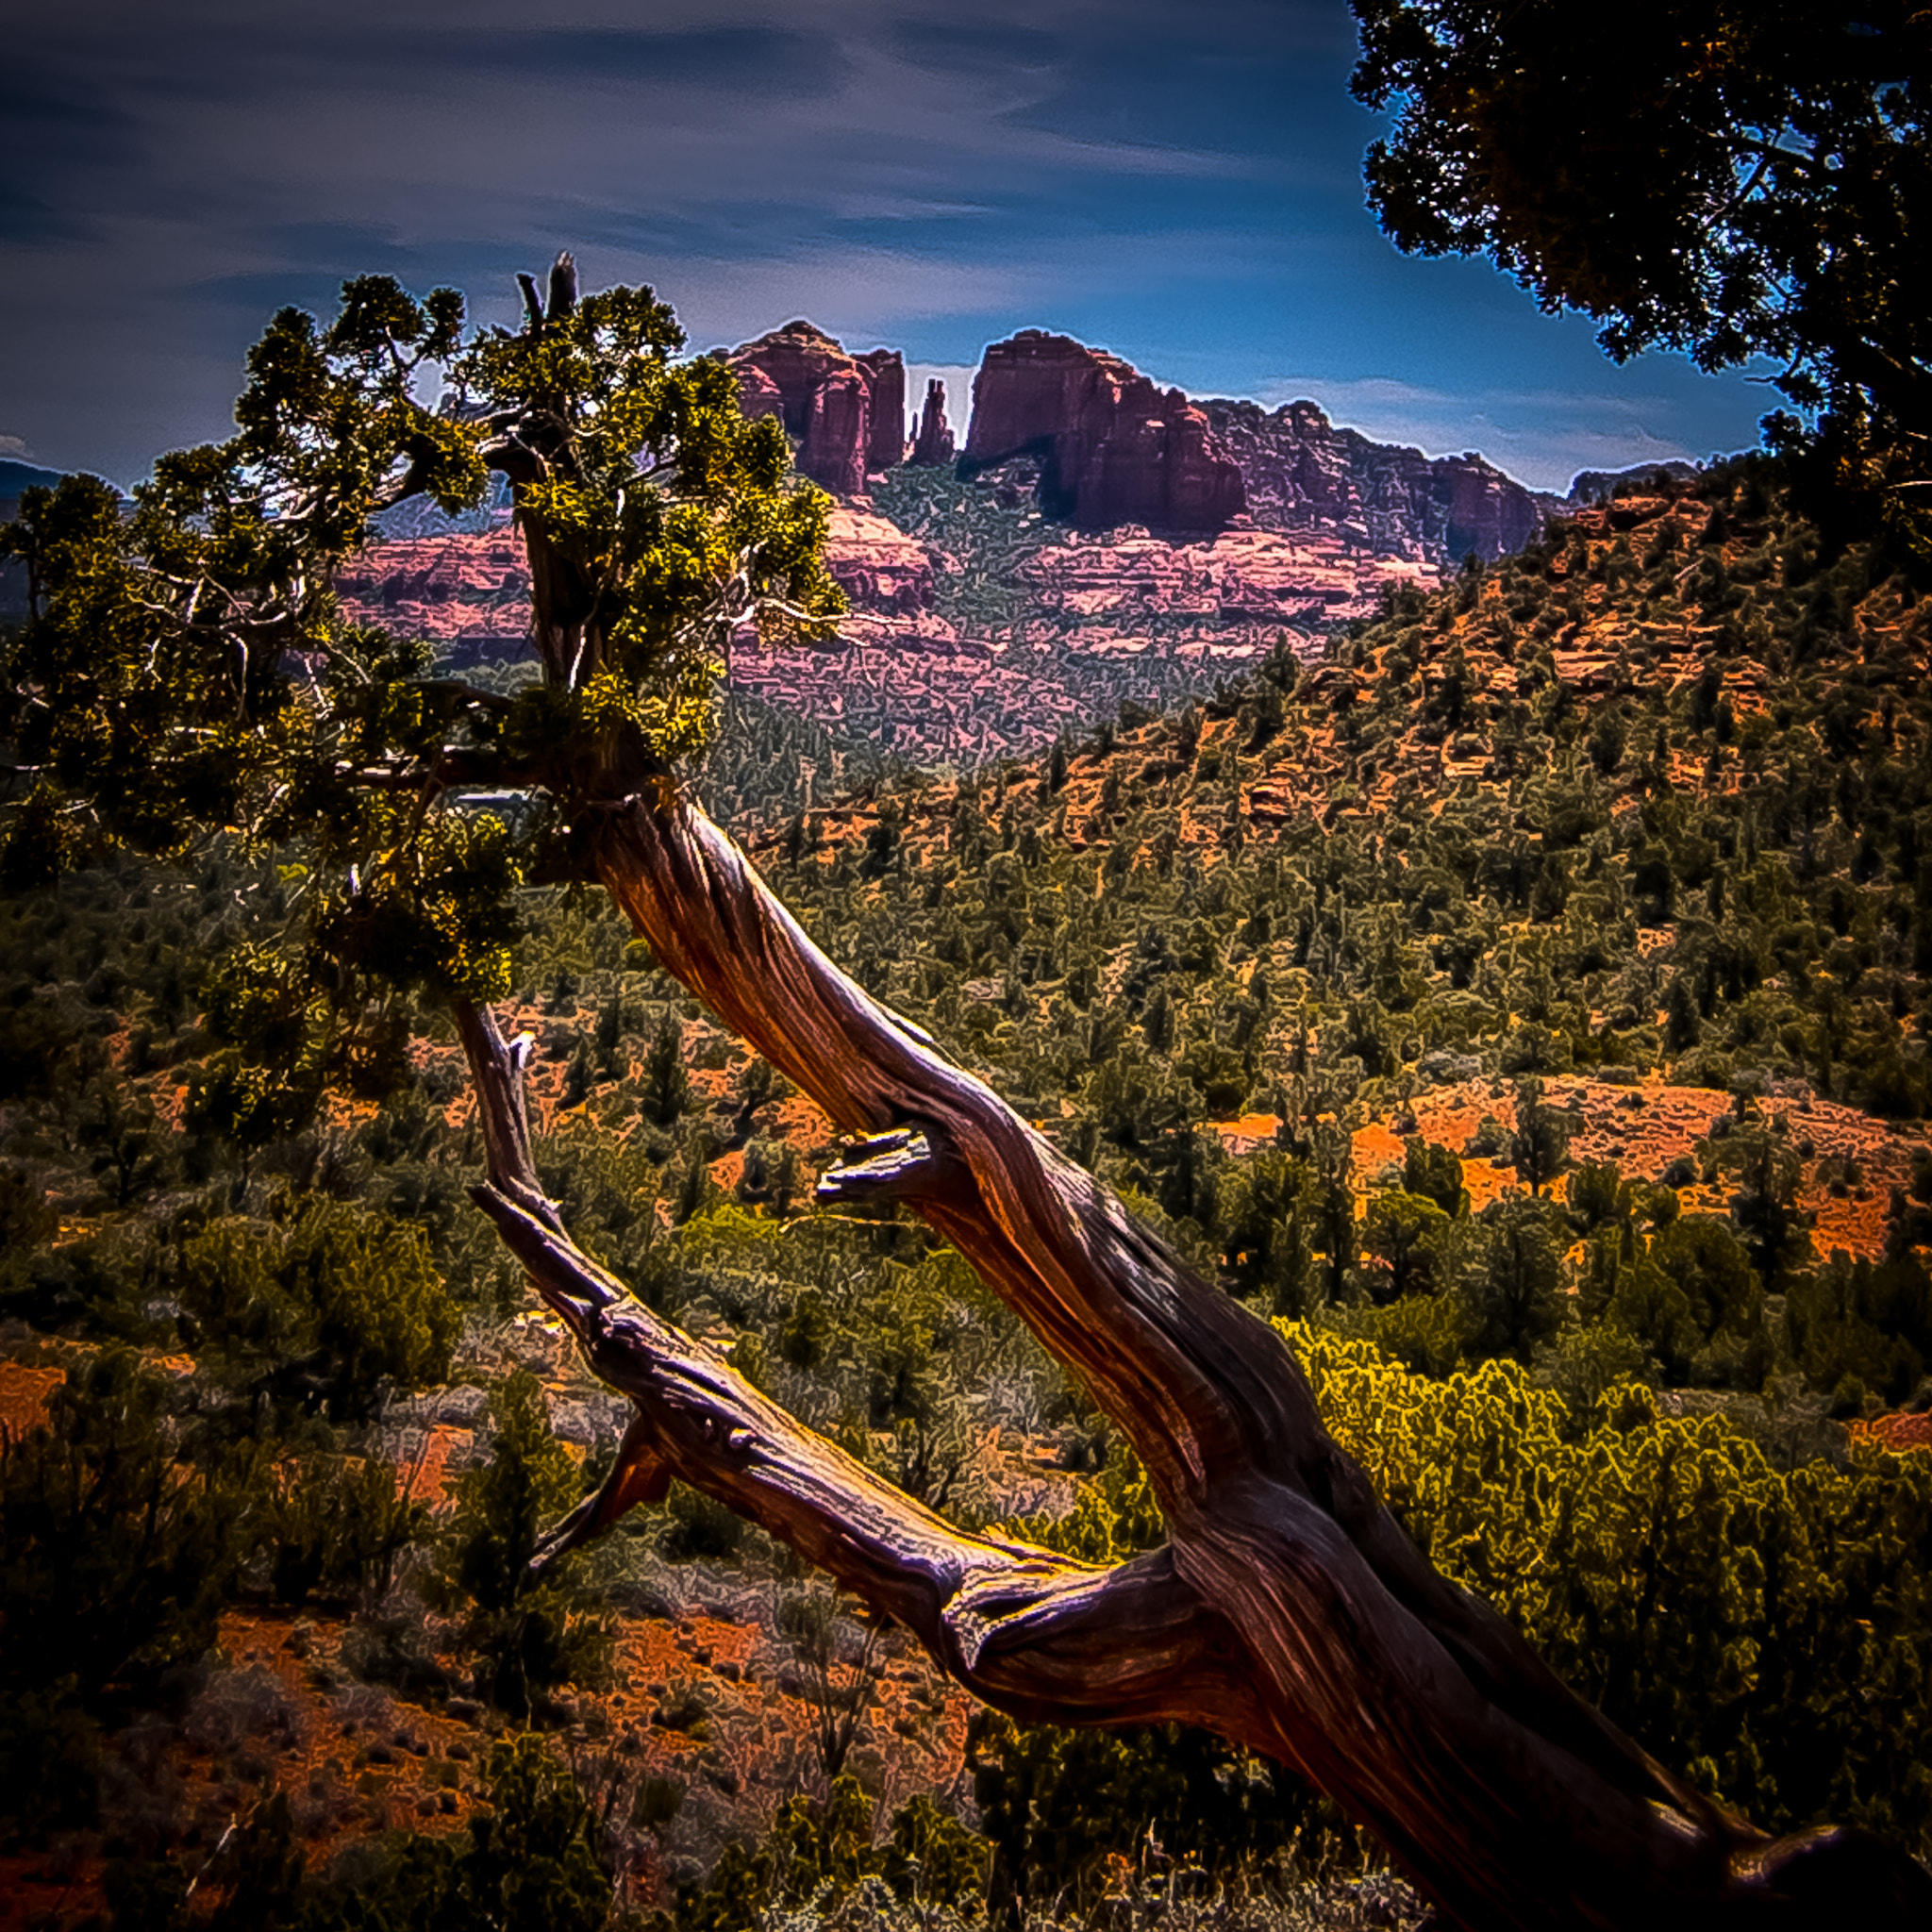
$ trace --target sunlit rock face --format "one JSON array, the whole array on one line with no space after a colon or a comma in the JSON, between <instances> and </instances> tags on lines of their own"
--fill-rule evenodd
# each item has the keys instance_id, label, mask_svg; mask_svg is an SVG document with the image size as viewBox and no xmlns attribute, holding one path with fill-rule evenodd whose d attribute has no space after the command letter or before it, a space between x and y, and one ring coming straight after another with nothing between
<instances>
[{"instance_id":1,"label":"sunlit rock face","mask_svg":"<svg viewBox=\"0 0 1932 1932\"><path fill-rule=\"evenodd\" d=\"M742 406L747 416L777 415L795 447L798 471L835 494L849 498L863 496L868 474L881 472L905 460L906 391L904 361L898 351L880 348L855 356L806 320L798 320L726 353L724 358L738 375Z\"/></svg>"},{"instance_id":2,"label":"sunlit rock face","mask_svg":"<svg viewBox=\"0 0 1932 1932\"><path fill-rule=\"evenodd\" d=\"M1252 402L1210 399L1197 405L1218 440L1241 468L1250 509L1258 525L1289 533L1328 534L1375 556L1438 563L1457 562L1472 553L1485 560L1511 554L1541 532L1546 511L1535 494L1474 453L1432 459L1415 448L1375 442L1352 428L1338 428L1313 401L1297 401L1270 411Z\"/></svg>"},{"instance_id":3,"label":"sunlit rock face","mask_svg":"<svg viewBox=\"0 0 1932 1932\"><path fill-rule=\"evenodd\" d=\"M1061 336L1026 330L988 349L974 381L973 410L960 474L968 476L1024 455L1040 460L1040 507L1049 514L1091 531L1131 523L1168 532L1211 532L1224 528L1248 507L1241 472L1205 417L1177 389L1164 391L1121 358Z\"/></svg>"}]
</instances>

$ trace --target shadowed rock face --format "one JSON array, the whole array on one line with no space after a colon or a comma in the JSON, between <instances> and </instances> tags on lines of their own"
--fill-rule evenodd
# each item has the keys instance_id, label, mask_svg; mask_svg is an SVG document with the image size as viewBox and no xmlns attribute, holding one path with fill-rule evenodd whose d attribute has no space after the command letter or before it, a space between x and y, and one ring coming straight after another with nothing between
<instances>
[{"instance_id":1,"label":"shadowed rock face","mask_svg":"<svg viewBox=\"0 0 1932 1932\"><path fill-rule=\"evenodd\" d=\"M877 348L854 358L870 377L868 453L866 466L869 472L883 472L907 459L907 416L906 375L903 357L900 351Z\"/></svg>"},{"instance_id":2,"label":"shadowed rock face","mask_svg":"<svg viewBox=\"0 0 1932 1932\"><path fill-rule=\"evenodd\" d=\"M944 467L954 461L956 453L955 437L946 416L944 383L937 377L928 380L924 405L915 427L910 462L918 467Z\"/></svg>"},{"instance_id":3,"label":"shadowed rock face","mask_svg":"<svg viewBox=\"0 0 1932 1932\"><path fill-rule=\"evenodd\" d=\"M748 416L778 415L797 450L798 472L840 496L863 496L867 474L894 466L905 458L905 371L900 352L879 348L856 357L807 321L798 320L729 352L723 358L738 375L743 409Z\"/></svg>"},{"instance_id":4,"label":"shadowed rock face","mask_svg":"<svg viewBox=\"0 0 1932 1932\"><path fill-rule=\"evenodd\" d=\"M1248 508L1241 472L1203 414L1177 390L1162 391L1123 359L1060 336L1027 330L989 347L974 380L973 416L959 473L968 476L1017 457L1037 458L1041 464L1041 508L1088 530L1132 523L1168 531L1218 531Z\"/></svg>"},{"instance_id":5,"label":"shadowed rock face","mask_svg":"<svg viewBox=\"0 0 1932 1932\"><path fill-rule=\"evenodd\" d=\"M1301 400L1266 412L1258 404L1212 399L1197 407L1241 467L1256 523L1284 532L1328 532L1374 555L1437 563L1457 562L1471 553L1487 559L1513 553L1540 533L1544 512L1534 494L1475 454L1430 459L1417 449L1374 442L1354 429L1335 427L1317 404Z\"/></svg>"}]
</instances>

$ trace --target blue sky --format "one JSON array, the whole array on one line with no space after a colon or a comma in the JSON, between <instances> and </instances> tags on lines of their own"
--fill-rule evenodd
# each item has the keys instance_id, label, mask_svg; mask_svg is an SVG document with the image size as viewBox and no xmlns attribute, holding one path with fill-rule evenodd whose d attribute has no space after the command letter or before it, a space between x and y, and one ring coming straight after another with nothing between
<instances>
[{"instance_id":1,"label":"blue sky","mask_svg":"<svg viewBox=\"0 0 1932 1932\"><path fill-rule=\"evenodd\" d=\"M956 424L982 346L1026 325L1072 333L1194 393L1318 400L1337 420L1435 454L1478 448L1525 482L1562 489L1573 472L1748 445L1768 393L1737 375L1705 378L1674 356L1610 365L1582 317L1551 318L1481 262L1408 260L1389 247L1364 207L1359 158L1378 124L1347 96L1355 33L1344 0L1244 0L1214 7L1134 0L818 0L755 7L731 0L62 0L8 22L0 110L0 453L133 480L163 448L225 434L245 348L281 303L325 308L342 276L367 271L466 288L480 318L511 320L514 273L574 247L589 285L646 280L676 306L696 348L740 341L804 314L858 348L886 342L948 381Z\"/></svg>"}]
</instances>

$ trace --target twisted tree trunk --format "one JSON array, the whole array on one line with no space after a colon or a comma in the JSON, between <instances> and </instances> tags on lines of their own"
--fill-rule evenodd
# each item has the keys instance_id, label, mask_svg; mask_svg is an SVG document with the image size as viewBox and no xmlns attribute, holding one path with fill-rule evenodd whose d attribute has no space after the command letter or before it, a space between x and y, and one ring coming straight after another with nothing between
<instances>
[{"instance_id":1,"label":"twisted tree trunk","mask_svg":"<svg viewBox=\"0 0 1932 1932\"><path fill-rule=\"evenodd\" d=\"M739 1377L715 1353L653 1314L572 1245L535 1174L524 1113L520 1056L483 1012L458 1014L487 1124L490 1180L474 1192L604 1380L637 1405L622 1455L605 1489L561 1525L540 1560L553 1559L678 1477L748 1516L917 1636L942 1667L982 1699L1019 1717L1103 1725L1169 1719L1205 1725L1298 1771L1369 1827L1453 1923L1471 1928L1820 1926L1932 1906L1932 1878L1865 1834L1835 1830L1775 1841L1667 1772L1571 1691L1496 1612L1432 1570L1323 1424L1300 1368L1275 1332L1186 1268L1108 1195L924 1035L843 977L769 893L734 844L693 807L639 771L626 797L598 808L591 844L601 878L669 971L860 1141L818 1190L824 1200L902 1199L953 1244L1089 1390L1146 1463L1170 1532L1165 1547L1104 1572L1039 1549L957 1529L803 1426Z\"/></svg>"}]
</instances>

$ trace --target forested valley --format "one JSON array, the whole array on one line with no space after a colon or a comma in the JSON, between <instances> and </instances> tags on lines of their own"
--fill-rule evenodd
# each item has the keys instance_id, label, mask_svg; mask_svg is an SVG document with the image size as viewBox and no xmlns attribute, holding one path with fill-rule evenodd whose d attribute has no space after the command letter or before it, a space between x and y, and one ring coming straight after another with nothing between
<instances>
[{"instance_id":1,"label":"forested valley","mask_svg":"<svg viewBox=\"0 0 1932 1932\"><path fill-rule=\"evenodd\" d=\"M789 714L737 701L695 786L828 954L1008 1098L1193 1264L1289 1334L1330 1423L1434 1565L1495 1603L1582 1692L1699 1786L1778 1831L1830 1818L1932 1852L1932 733L1924 564L1882 530L1819 526L1769 457L1627 489L1502 563L1478 567L1165 714L1137 708L1038 759L943 774L893 766ZM167 1927L531 1925L723 1932L783 1924L1421 1924L1423 1906L1318 1793L1204 1731L1065 1732L977 1710L908 1643L722 1507L681 1486L585 1551L533 1573L541 1538L612 1465L627 1406L590 1379L470 1202L481 1132L449 1023L403 1000L359 1060L266 1085L242 1047L248 976L309 885L312 853L213 842L176 869L123 859L39 885L18 832L0 911L0 1886L30 1923ZM840 1139L814 1105L708 1020L597 892L526 888L506 1024L530 1033L541 1177L582 1245L802 1419L951 1519L1103 1561L1159 1541L1160 1513L1127 1445L950 1247L893 1209L813 1206ZM800 777L838 751L851 793L807 808Z\"/></svg>"}]
</instances>

